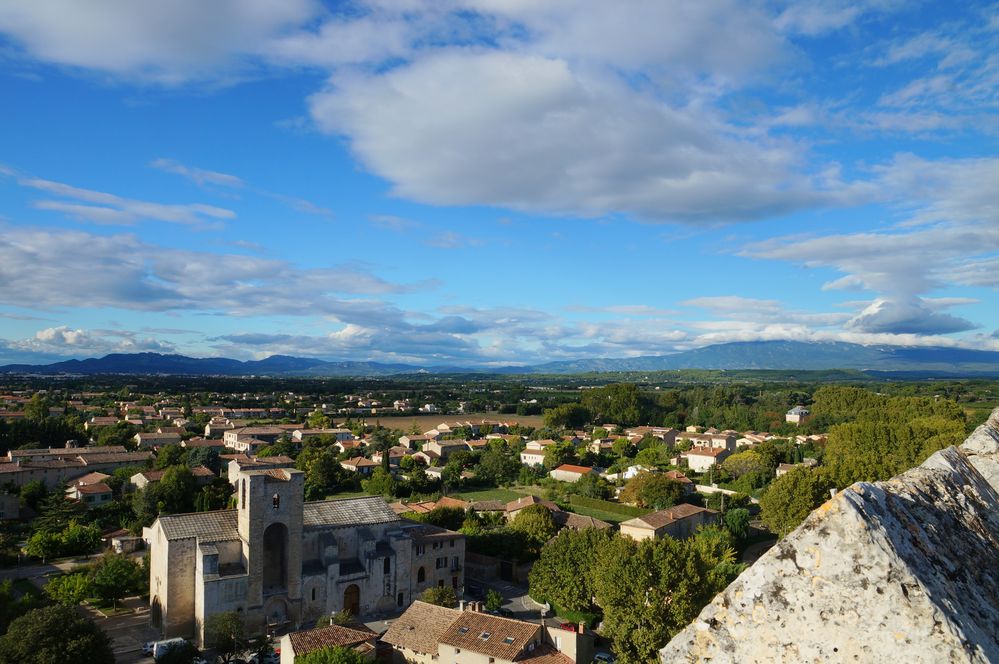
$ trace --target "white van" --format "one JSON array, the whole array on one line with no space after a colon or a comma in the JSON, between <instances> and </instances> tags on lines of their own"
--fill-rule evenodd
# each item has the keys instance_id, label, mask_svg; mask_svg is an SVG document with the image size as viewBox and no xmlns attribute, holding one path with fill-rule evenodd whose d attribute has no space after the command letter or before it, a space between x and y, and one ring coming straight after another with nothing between
<instances>
[{"instance_id":1,"label":"white van","mask_svg":"<svg viewBox=\"0 0 999 664\"><path fill-rule=\"evenodd\" d=\"M182 646L187 642L184 638L177 637L175 638L158 641L153 644L152 654L154 659L158 659L173 649Z\"/></svg>"}]
</instances>

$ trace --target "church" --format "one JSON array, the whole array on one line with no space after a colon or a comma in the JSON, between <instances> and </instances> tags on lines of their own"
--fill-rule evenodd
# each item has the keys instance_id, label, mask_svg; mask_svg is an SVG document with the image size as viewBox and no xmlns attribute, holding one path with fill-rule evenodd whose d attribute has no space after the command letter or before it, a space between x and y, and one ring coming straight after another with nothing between
<instances>
[{"instance_id":1,"label":"church","mask_svg":"<svg viewBox=\"0 0 999 664\"><path fill-rule=\"evenodd\" d=\"M241 469L235 479L237 509L160 516L143 534L150 551L150 620L165 638L186 637L203 644L205 620L213 614L234 611L244 616L247 634L279 633L311 626L318 617L346 609L358 617L404 609L429 586L463 587L464 536L441 528L400 519L380 497L304 502L304 473L294 469Z\"/></svg>"}]
</instances>

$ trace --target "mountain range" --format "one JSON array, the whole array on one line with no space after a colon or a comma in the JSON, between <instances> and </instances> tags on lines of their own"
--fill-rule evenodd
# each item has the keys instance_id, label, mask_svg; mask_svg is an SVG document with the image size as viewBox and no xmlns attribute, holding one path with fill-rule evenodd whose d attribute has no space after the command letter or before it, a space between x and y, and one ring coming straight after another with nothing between
<instances>
[{"instance_id":1,"label":"mountain range","mask_svg":"<svg viewBox=\"0 0 999 664\"><path fill-rule=\"evenodd\" d=\"M999 374L999 352L939 347L870 346L835 342L758 341L717 344L678 353L627 358L602 358L555 361L537 365L493 367L425 366L359 361L335 361L278 355L261 360L243 361L226 358L194 358L181 355L152 353L112 354L100 358L76 359L44 365L16 364L0 366L0 373L47 375L94 375L98 374L334 377L339 376L382 376L406 374L492 373L499 374L574 374L595 372L662 371L688 369L738 370L813 370L850 369L870 371L957 374Z\"/></svg>"}]
</instances>

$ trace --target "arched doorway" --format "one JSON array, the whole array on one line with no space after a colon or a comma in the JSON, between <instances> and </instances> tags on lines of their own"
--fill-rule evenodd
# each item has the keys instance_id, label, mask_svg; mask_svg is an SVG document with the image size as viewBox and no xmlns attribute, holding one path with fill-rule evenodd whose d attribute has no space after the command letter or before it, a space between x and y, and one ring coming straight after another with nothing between
<instances>
[{"instance_id":1,"label":"arched doorway","mask_svg":"<svg viewBox=\"0 0 999 664\"><path fill-rule=\"evenodd\" d=\"M343 608L351 613L355 617L360 614L360 592L359 587L355 584L351 584L344 590Z\"/></svg>"},{"instance_id":2,"label":"arched doorway","mask_svg":"<svg viewBox=\"0 0 999 664\"><path fill-rule=\"evenodd\" d=\"M426 574L425 570L422 566L418 569L417 580L418 583L424 583L426 579Z\"/></svg>"},{"instance_id":3,"label":"arched doorway","mask_svg":"<svg viewBox=\"0 0 999 664\"><path fill-rule=\"evenodd\" d=\"M286 526L281 523L273 523L264 531L263 540L263 589L265 593L284 590L287 586L287 553L288 531Z\"/></svg>"},{"instance_id":4,"label":"arched doorway","mask_svg":"<svg viewBox=\"0 0 999 664\"><path fill-rule=\"evenodd\" d=\"M162 609L160 601L157 597L153 597L150 606L150 622L152 627L158 631L162 631Z\"/></svg>"}]
</instances>

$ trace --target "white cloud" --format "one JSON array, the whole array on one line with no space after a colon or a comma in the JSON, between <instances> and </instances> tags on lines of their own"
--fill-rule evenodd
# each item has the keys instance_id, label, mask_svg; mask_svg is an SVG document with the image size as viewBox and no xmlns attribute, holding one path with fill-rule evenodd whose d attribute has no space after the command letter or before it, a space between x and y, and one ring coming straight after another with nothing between
<instances>
[{"instance_id":1,"label":"white cloud","mask_svg":"<svg viewBox=\"0 0 999 664\"><path fill-rule=\"evenodd\" d=\"M66 325L39 330L31 338L4 342L4 350L26 352L50 356L74 356L78 357L111 353L157 352L170 353L175 351L175 346L170 343L150 337L140 337L134 333L126 331L97 331L71 328Z\"/></svg>"},{"instance_id":2,"label":"white cloud","mask_svg":"<svg viewBox=\"0 0 999 664\"><path fill-rule=\"evenodd\" d=\"M206 204L167 204L126 198L114 194L75 187L64 183L33 177L18 177L18 185L70 200L55 200L47 199L32 202L34 207L63 213L73 218L99 224L130 225L143 220L151 220L199 226L235 218L235 213L228 209Z\"/></svg>"},{"instance_id":3,"label":"white cloud","mask_svg":"<svg viewBox=\"0 0 999 664\"><path fill-rule=\"evenodd\" d=\"M0 30L9 36L31 56L42 61L104 72L117 76L166 84L175 84L198 78L216 78L220 73L237 74L246 67L239 59L257 54L260 45L306 23L321 10L315 0L169 0L106 0L90 3L80 3L73 0L43 0L36 2L1 0L0 5Z\"/></svg>"},{"instance_id":4,"label":"white cloud","mask_svg":"<svg viewBox=\"0 0 999 664\"><path fill-rule=\"evenodd\" d=\"M157 169L182 176L194 182L200 186L208 185L208 184L226 187L239 188L243 187L245 183L239 177L229 174L187 166L175 160L164 158L160 158L151 162L150 166Z\"/></svg>"},{"instance_id":5,"label":"white cloud","mask_svg":"<svg viewBox=\"0 0 999 664\"><path fill-rule=\"evenodd\" d=\"M846 329L872 333L936 335L967 331L978 326L966 320L949 314L937 312L920 298L877 299L845 324Z\"/></svg>"},{"instance_id":6,"label":"white cloud","mask_svg":"<svg viewBox=\"0 0 999 664\"><path fill-rule=\"evenodd\" d=\"M311 115L322 130L347 136L356 155L370 170L394 183L396 195L438 205L487 204L534 212L594 216L622 212L653 221L710 221L748 219L785 213L804 206L834 204L857 196L836 179L823 174L807 175L799 148L791 143L740 131L704 107L675 107L609 78L576 72L566 60L498 52L458 50L440 52L382 74L341 75L332 79L330 88L310 98Z\"/></svg>"}]
</instances>

